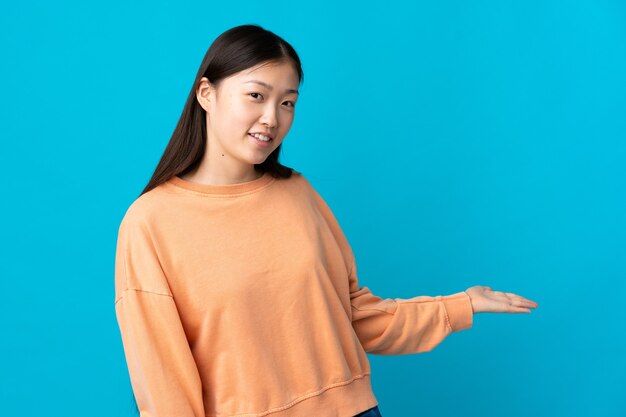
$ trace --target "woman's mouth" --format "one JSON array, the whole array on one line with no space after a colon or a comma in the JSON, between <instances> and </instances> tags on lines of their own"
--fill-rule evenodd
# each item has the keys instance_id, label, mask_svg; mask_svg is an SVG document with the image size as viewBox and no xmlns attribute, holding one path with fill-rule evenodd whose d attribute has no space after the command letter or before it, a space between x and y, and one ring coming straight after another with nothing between
<instances>
[{"instance_id":1,"label":"woman's mouth","mask_svg":"<svg viewBox=\"0 0 626 417\"><path fill-rule=\"evenodd\" d=\"M265 140L258 138L253 135L249 133L248 134L248 135L252 140L255 144L261 147L269 147L272 141L271 137L269 140Z\"/></svg>"}]
</instances>

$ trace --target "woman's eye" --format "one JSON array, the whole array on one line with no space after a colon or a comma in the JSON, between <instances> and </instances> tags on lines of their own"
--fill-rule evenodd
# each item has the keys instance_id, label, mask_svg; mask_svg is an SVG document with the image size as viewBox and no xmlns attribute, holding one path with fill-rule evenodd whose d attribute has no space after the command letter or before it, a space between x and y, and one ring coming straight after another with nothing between
<instances>
[{"instance_id":1,"label":"woman's eye","mask_svg":"<svg viewBox=\"0 0 626 417\"><path fill-rule=\"evenodd\" d=\"M249 95L256 99L257 98L259 98L256 96L260 96L262 99L262 95L261 94L256 92L251 92L253 93L249 93ZM294 108L295 106L295 102L293 101L287 101L284 103L291 103L290 107Z\"/></svg>"}]
</instances>

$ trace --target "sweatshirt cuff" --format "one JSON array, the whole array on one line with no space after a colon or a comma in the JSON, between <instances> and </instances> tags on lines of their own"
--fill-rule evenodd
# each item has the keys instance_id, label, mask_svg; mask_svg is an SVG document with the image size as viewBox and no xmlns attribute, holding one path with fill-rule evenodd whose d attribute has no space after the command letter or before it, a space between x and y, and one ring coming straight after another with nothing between
<instances>
[{"instance_id":1,"label":"sweatshirt cuff","mask_svg":"<svg viewBox=\"0 0 626 417\"><path fill-rule=\"evenodd\" d=\"M471 328L473 324L473 311L469 295L464 291L458 293L442 297L452 332L456 332L462 330Z\"/></svg>"}]
</instances>

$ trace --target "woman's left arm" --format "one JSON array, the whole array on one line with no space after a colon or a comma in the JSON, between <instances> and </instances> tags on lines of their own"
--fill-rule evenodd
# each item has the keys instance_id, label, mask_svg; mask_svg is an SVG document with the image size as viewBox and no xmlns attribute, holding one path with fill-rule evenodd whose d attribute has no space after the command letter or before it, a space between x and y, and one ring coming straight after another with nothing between
<instances>
[{"instance_id":1,"label":"woman's left arm","mask_svg":"<svg viewBox=\"0 0 626 417\"><path fill-rule=\"evenodd\" d=\"M474 314L485 312L512 313L530 313L532 308L537 308L538 304L533 301L509 292L493 291L491 287L483 286L474 286L469 288L465 291L470 297Z\"/></svg>"}]
</instances>

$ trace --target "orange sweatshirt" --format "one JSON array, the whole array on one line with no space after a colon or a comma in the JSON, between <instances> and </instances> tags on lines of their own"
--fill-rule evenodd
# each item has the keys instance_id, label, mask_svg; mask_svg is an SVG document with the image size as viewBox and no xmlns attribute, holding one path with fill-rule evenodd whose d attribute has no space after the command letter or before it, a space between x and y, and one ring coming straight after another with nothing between
<instances>
[{"instance_id":1,"label":"orange sweatshirt","mask_svg":"<svg viewBox=\"0 0 626 417\"><path fill-rule=\"evenodd\" d=\"M303 175L295 172L290 179L276 178L267 173L258 179L238 184L208 185L195 183L175 177L136 199L125 213L118 231L115 272L115 309L132 386L141 417L351 417L378 404L371 385L369 363L366 353L389 355L409 354L430 351L452 332L471 328L473 315L469 296L464 292L446 296L382 299L359 283L354 253L328 205Z\"/></svg>"}]
</instances>

